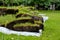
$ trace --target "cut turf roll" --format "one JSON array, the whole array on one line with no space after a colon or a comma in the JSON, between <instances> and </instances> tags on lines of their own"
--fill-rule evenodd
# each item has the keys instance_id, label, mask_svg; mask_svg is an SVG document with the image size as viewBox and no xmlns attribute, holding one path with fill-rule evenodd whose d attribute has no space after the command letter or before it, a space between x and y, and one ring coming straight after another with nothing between
<instances>
[{"instance_id":1,"label":"cut turf roll","mask_svg":"<svg viewBox=\"0 0 60 40\"><path fill-rule=\"evenodd\" d=\"M19 17L15 17L18 18L16 20L11 22L6 25L6 29L7 28L11 30L17 31L21 31L32 32L39 32L40 28L42 31L44 29L43 22L43 18L41 17L31 15L27 14L19 14Z\"/></svg>"},{"instance_id":2,"label":"cut turf roll","mask_svg":"<svg viewBox=\"0 0 60 40\"><path fill-rule=\"evenodd\" d=\"M6 8L0 8L0 15L4 15L11 14L16 14L18 11L18 9Z\"/></svg>"}]
</instances>

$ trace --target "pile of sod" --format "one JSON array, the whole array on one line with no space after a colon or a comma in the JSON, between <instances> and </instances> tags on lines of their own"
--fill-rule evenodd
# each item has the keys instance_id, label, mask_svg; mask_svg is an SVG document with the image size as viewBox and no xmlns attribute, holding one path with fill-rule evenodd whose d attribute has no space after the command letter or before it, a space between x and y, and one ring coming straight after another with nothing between
<instances>
[{"instance_id":1,"label":"pile of sod","mask_svg":"<svg viewBox=\"0 0 60 40\"><path fill-rule=\"evenodd\" d=\"M26 7L17 7L19 11L19 12L15 14L17 15L7 14L9 15L4 15L0 16L0 22L1 26L3 26L9 29L17 31L24 31L35 32L39 32L39 29L42 29L43 31L43 18L40 16L35 15L38 13L36 10L31 10L30 8ZM12 8L7 8L10 9Z\"/></svg>"},{"instance_id":2,"label":"pile of sod","mask_svg":"<svg viewBox=\"0 0 60 40\"><path fill-rule=\"evenodd\" d=\"M9 8L0 8L0 15L4 15L2 16L9 14L16 14L18 11L18 9L14 9L13 7L13 9L11 8L7 9Z\"/></svg>"},{"instance_id":3,"label":"pile of sod","mask_svg":"<svg viewBox=\"0 0 60 40\"><path fill-rule=\"evenodd\" d=\"M22 31L35 32L39 32L39 29L43 29L43 18L42 17L34 16L27 14L19 14L19 17L16 16L16 20L13 21L7 24L6 27L9 29L17 31Z\"/></svg>"}]
</instances>

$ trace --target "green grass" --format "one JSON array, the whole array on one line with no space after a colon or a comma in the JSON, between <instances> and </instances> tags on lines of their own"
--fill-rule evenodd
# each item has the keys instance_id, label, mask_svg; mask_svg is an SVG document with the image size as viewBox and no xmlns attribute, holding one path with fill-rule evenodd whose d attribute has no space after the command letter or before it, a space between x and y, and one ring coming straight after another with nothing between
<instances>
[{"instance_id":1,"label":"green grass","mask_svg":"<svg viewBox=\"0 0 60 40\"><path fill-rule=\"evenodd\" d=\"M0 16L0 24L5 24L5 25L10 22L15 20L16 19L14 15L6 15L4 16Z\"/></svg>"},{"instance_id":2,"label":"green grass","mask_svg":"<svg viewBox=\"0 0 60 40\"><path fill-rule=\"evenodd\" d=\"M38 26L40 26L38 24L26 23L20 23L22 24L18 24L14 25L14 27L18 27L22 26L26 27L27 26L35 26L33 27Z\"/></svg>"},{"instance_id":3,"label":"green grass","mask_svg":"<svg viewBox=\"0 0 60 40\"><path fill-rule=\"evenodd\" d=\"M43 11L43 10L38 11L41 13L46 14L50 18L44 23L44 31L43 31L43 34L40 37L34 37L34 36L21 36L21 35L18 36L19 35L11 34L11 35L3 34L3 33L0 33L0 40L60 40L60 11L51 11L51 10L50 11L46 11L47 10ZM7 19L8 21L12 21L15 20L15 17L13 15L12 16L11 15L9 15L2 17L0 16L0 23L5 23ZM5 17L8 17L8 18ZM8 18L10 18L8 19ZM27 13L28 13L28 12ZM6 18L6 19L5 18Z\"/></svg>"},{"instance_id":4,"label":"green grass","mask_svg":"<svg viewBox=\"0 0 60 40\"><path fill-rule=\"evenodd\" d=\"M14 6L10 7L12 6L6 6L8 7L4 6L0 6L0 8L3 8L12 9L10 8L14 9L18 9L18 7Z\"/></svg>"},{"instance_id":5,"label":"green grass","mask_svg":"<svg viewBox=\"0 0 60 40\"><path fill-rule=\"evenodd\" d=\"M45 29L43 32L42 36L38 37L26 36L21 36L10 34L12 35L8 35L0 33L0 40L3 40L4 37L4 40L60 40L60 18L59 20L60 16L60 11L40 11L40 13L42 13L46 14L49 18L44 24L45 25L44 29Z\"/></svg>"},{"instance_id":6,"label":"green grass","mask_svg":"<svg viewBox=\"0 0 60 40\"><path fill-rule=\"evenodd\" d=\"M49 18L49 20L45 22L47 23L43 24L45 25L45 29L41 38L43 38L40 40L60 40L60 30L59 32L60 28L60 20L59 22L60 18L59 20L60 16L60 11L41 11L41 12L46 14Z\"/></svg>"},{"instance_id":7,"label":"green grass","mask_svg":"<svg viewBox=\"0 0 60 40\"><path fill-rule=\"evenodd\" d=\"M29 19L31 19L31 17L20 17L15 20L18 20Z\"/></svg>"}]
</instances>

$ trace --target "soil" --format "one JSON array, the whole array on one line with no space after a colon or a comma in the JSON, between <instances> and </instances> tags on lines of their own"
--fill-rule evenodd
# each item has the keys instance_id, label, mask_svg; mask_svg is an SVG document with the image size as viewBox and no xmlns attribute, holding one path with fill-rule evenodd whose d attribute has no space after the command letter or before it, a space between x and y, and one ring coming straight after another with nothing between
<instances>
[{"instance_id":1,"label":"soil","mask_svg":"<svg viewBox=\"0 0 60 40\"><path fill-rule=\"evenodd\" d=\"M33 26L35 27L31 26L29 26L23 27L25 26L21 26L19 27L15 27L14 30L17 31L22 31L33 32L39 32L40 27L38 26Z\"/></svg>"},{"instance_id":2,"label":"soil","mask_svg":"<svg viewBox=\"0 0 60 40\"><path fill-rule=\"evenodd\" d=\"M4 8L0 8L0 15L12 14L16 14L18 11L18 9L10 9Z\"/></svg>"}]
</instances>

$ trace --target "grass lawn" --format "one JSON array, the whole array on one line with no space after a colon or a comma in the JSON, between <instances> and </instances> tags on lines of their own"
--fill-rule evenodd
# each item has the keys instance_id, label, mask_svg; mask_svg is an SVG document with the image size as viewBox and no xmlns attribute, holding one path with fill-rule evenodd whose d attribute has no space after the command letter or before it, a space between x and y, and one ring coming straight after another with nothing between
<instances>
[{"instance_id":1,"label":"grass lawn","mask_svg":"<svg viewBox=\"0 0 60 40\"><path fill-rule=\"evenodd\" d=\"M43 32L42 36L38 37L26 36L20 36L22 35L19 36L11 34L12 35L8 35L1 33L0 34L0 40L60 40L60 11L40 11L40 13L42 13L46 14L49 18L44 24L44 28L45 30Z\"/></svg>"}]
</instances>

